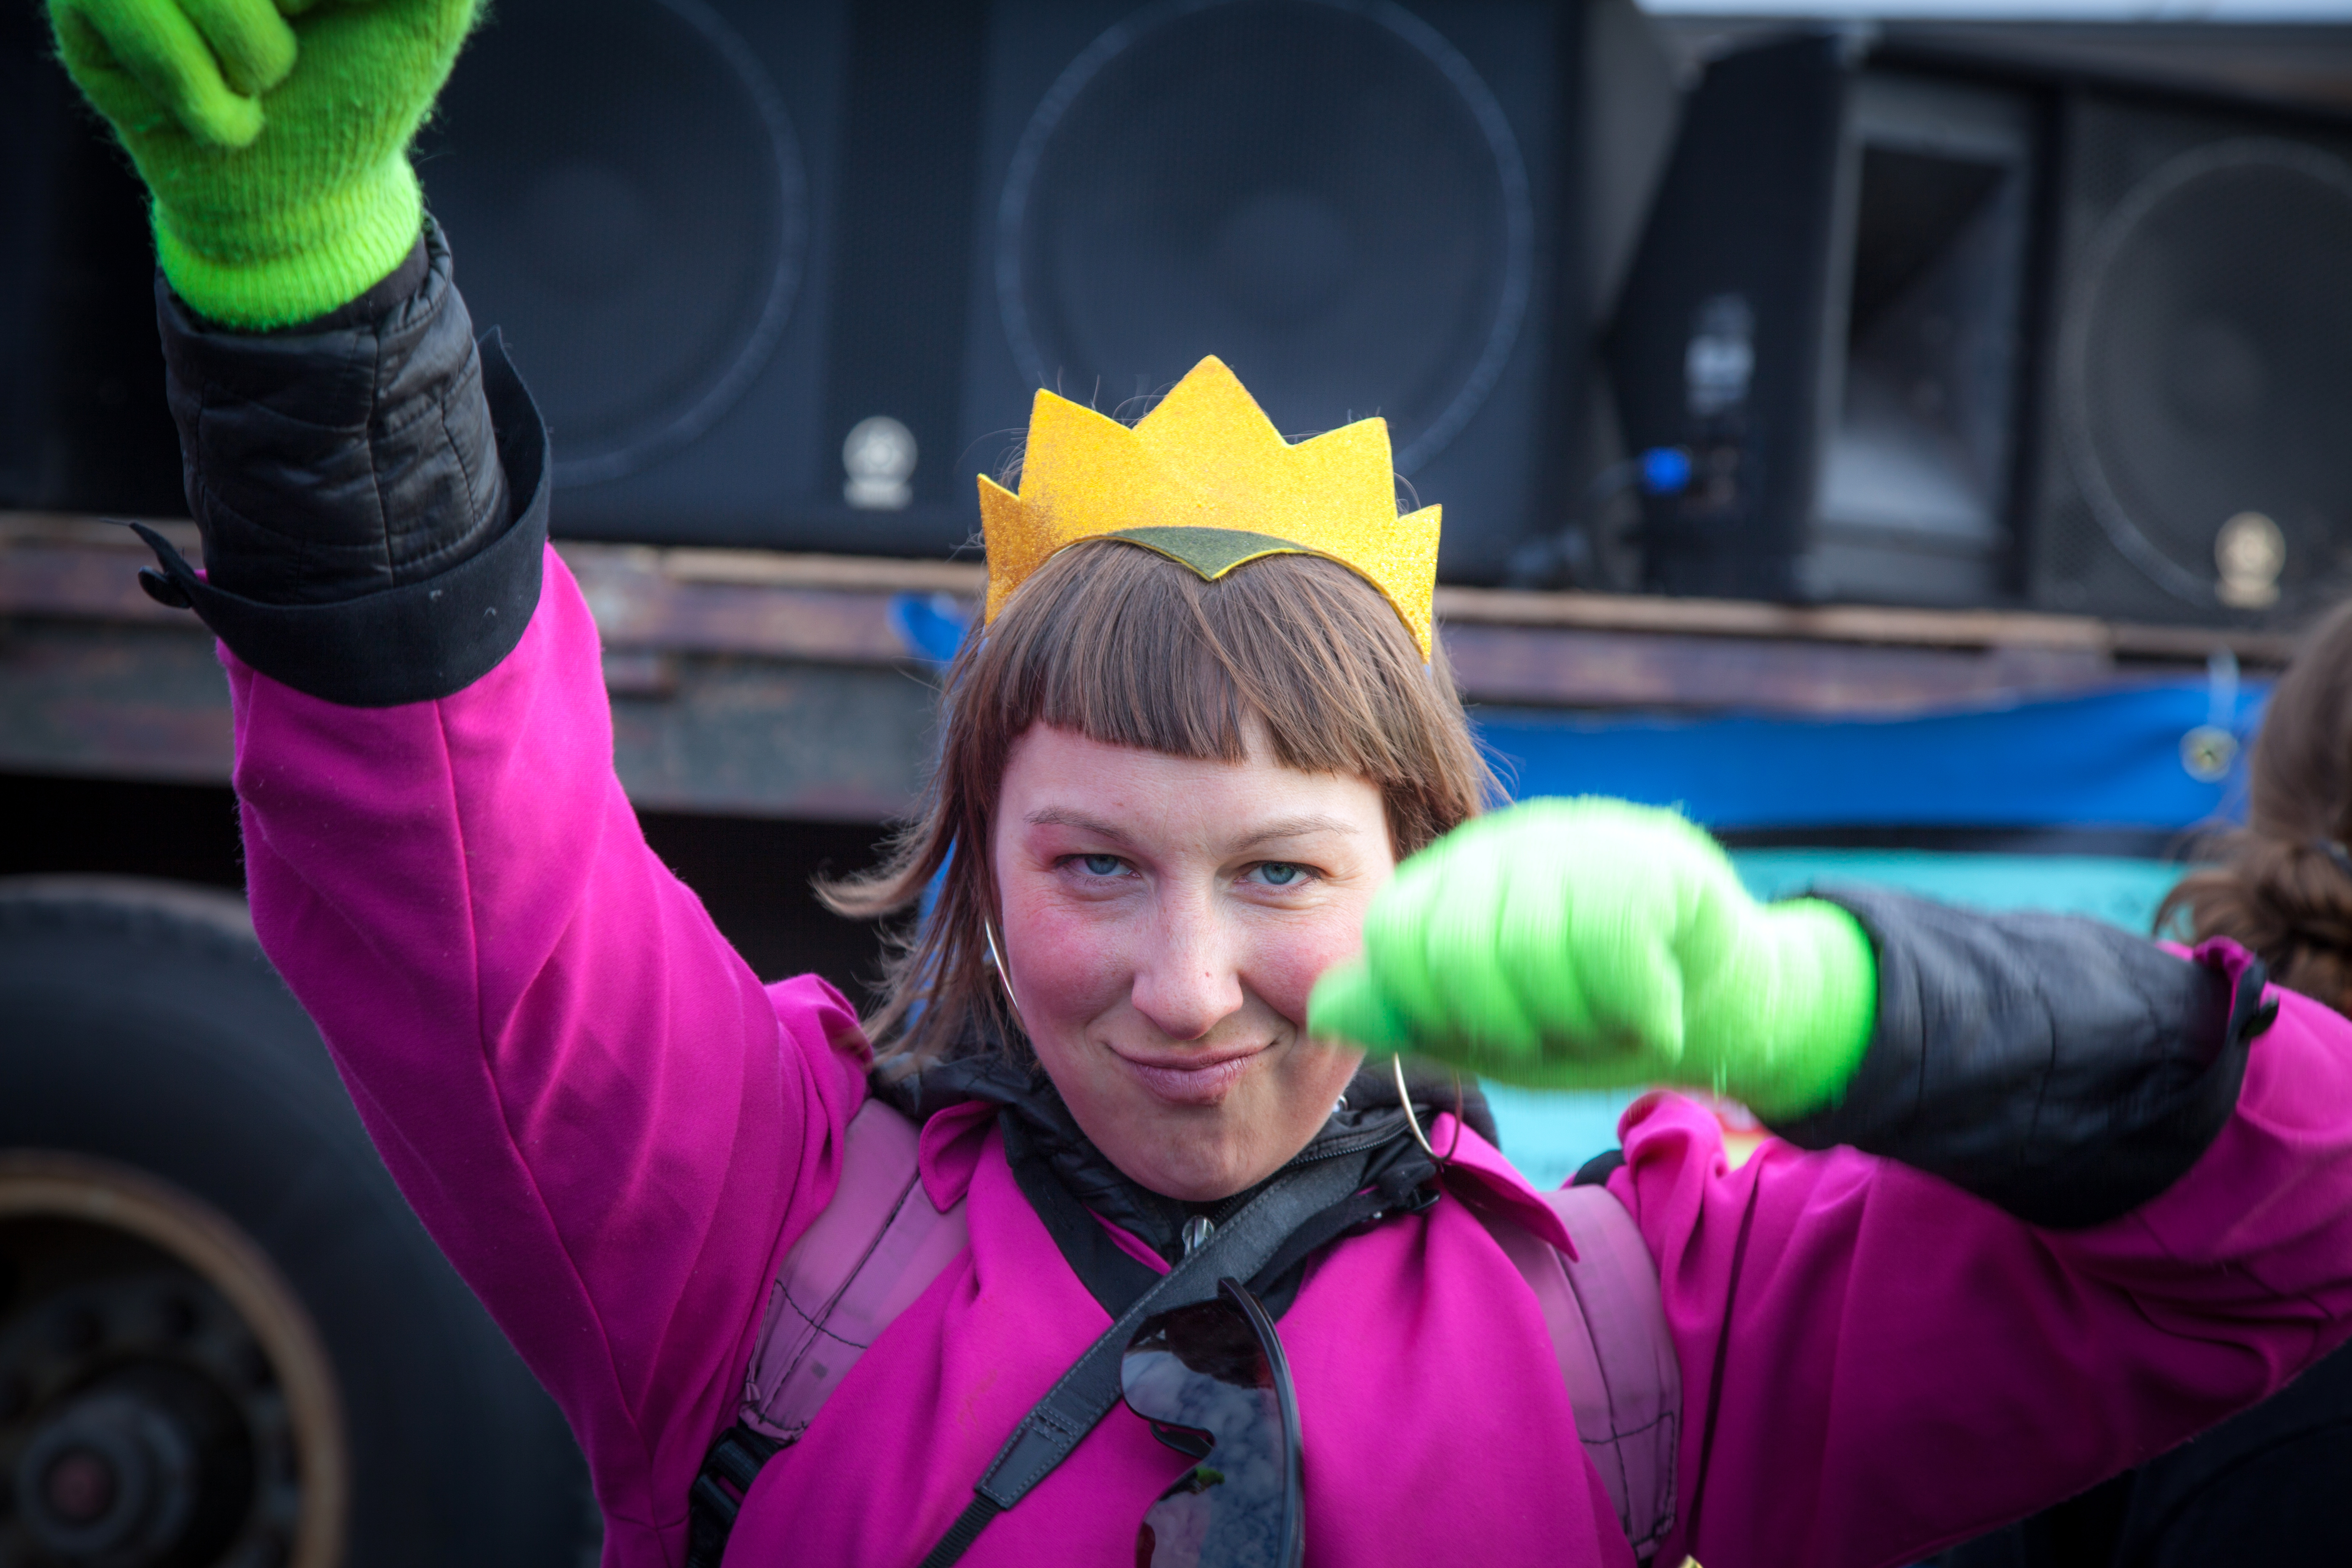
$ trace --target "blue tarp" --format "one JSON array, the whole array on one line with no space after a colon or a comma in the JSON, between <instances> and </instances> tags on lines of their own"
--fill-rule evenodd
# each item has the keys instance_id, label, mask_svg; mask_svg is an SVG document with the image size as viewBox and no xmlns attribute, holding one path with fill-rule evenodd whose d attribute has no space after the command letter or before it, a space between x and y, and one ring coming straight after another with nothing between
<instances>
[{"instance_id":1,"label":"blue tarp","mask_svg":"<svg viewBox=\"0 0 2352 1568\"><path fill-rule=\"evenodd\" d=\"M2243 761L2221 783L2200 782L2183 765L2183 736L2217 719L2242 739L2251 735L2266 687L2215 689L2200 680L1895 719L1801 720L1740 716L1689 720L1572 715L1485 707L1474 714L1479 733L1499 760L1512 796L1598 794L1682 807L1692 818L1718 830L1873 826L2180 829L2231 810Z\"/></svg>"},{"instance_id":2,"label":"blue tarp","mask_svg":"<svg viewBox=\"0 0 2352 1568\"><path fill-rule=\"evenodd\" d=\"M1681 807L1695 819L1718 830L1843 826L2094 827L2173 831L2230 813L2239 794L2243 762L2221 782L2200 782L2183 765L2182 739L2196 728L2213 724L2250 737L2268 686L2238 683L2233 668L2219 681L2171 681L2064 699L2013 702L1902 718L1810 720L1754 716L1689 719L1575 714L1488 706L1473 712L1477 730L1500 763L1512 796L1597 794ZM900 595L892 605L893 622L910 647L939 663L950 658L968 628L963 607L947 595Z\"/></svg>"},{"instance_id":3,"label":"blue tarp","mask_svg":"<svg viewBox=\"0 0 2352 1568\"><path fill-rule=\"evenodd\" d=\"M1515 797L1598 793L1671 806L1717 830L1854 827L2120 828L2172 833L2236 811L2242 795L2242 742L2252 737L2268 688L2182 682L2073 698L1885 720L1795 720L1743 716L1683 721L1480 710L1475 720ZM1759 897L1789 897L1817 882L1852 881L1892 886L1979 908L2039 908L2088 914L2144 932L2180 868L2151 860L1799 848L1735 851L1733 858ZM1615 1120L1633 1093L1542 1094L1487 1086L1506 1151L1540 1185L1560 1183L1585 1159L1615 1144ZM2200 782L2184 766L2182 740L2193 729L2218 721L2242 742L2240 761L2221 781Z\"/></svg>"}]
</instances>

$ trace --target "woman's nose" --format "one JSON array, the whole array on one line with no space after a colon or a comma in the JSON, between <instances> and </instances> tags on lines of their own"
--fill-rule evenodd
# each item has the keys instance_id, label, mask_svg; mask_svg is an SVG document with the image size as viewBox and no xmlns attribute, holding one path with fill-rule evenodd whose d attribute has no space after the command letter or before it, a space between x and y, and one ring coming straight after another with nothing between
<instances>
[{"instance_id":1,"label":"woman's nose","mask_svg":"<svg viewBox=\"0 0 2352 1568\"><path fill-rule=\"evenodd\" d=\"M1137 1010L1173 1040L1192 1040L1205 1037L1220 1021L1244 1006L1244 993L1232 942L1213 910L1191 900L1163 904L1158 913L1153 942L1137 969L1130 997Z\"/></svg>"}]
</instances>

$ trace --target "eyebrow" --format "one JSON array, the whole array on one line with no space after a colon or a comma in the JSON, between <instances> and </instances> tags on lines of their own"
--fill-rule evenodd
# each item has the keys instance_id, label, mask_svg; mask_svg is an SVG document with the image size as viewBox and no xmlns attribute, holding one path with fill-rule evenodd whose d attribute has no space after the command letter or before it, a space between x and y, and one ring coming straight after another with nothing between
<instances>
[{"instance_id":1,"label":"eyebrow","mask_svg":"<svg viewBox=\"0 0 2352 1568\"><path fill-rule=\"evenodd\" d=\"M1306 814L1266 824L1242 842L1253 844L1305 837L1318 833L1332 833L1353 836L1360 831L1357 826L1338 818L1318 814Z\"/></svg>"},{"instance_id":2,"label":"eyebrow","mask_svg":"<svg viewBox=\"0 0 2352 1568\"><path fill-rule=\"evenodd\" d=\"M1267 823L1237 843L1243 847L1324 833L1355 836L1360 830L1355 826L1335 817L1318 814L1305 814ZM1066 807L1046 806L1031 813L1024 819L1031 826L1060 826L1091 833L1116 843L1128 844L1128 836L1109 824Z\"/></svg>"}]
</instances>

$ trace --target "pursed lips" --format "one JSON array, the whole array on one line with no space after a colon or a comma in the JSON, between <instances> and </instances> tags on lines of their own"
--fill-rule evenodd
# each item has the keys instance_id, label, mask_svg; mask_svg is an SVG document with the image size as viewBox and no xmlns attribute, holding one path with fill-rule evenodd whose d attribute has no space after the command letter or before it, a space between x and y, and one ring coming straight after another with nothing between
<instances>
[{"instance_id":1,"label":"pursed lips","mask_svg":"<svg viewBox=\"0 0 2352 1568\"><path fill-rule=\"evenodd\" d=\"M1157 1098L1178 1105L1211 1105L1219 1102L1267 1051L1270 1043L1243 1047L1139 1058L1113 1049L1112 1054Z\"/></svg>"}]
</instances>

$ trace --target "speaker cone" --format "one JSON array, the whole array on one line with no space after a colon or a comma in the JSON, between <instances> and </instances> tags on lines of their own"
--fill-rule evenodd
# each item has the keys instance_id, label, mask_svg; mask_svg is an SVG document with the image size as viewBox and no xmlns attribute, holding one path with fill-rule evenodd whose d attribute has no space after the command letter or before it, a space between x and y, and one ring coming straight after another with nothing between
<instances>
[{"instance_id":1,"label":"speaker cone","mask_svg":"<svg viewBox=\"0 0 2352 1568\"><path fill-rule=\"evenodd\" d=\"M1000 211L996 270L1002 315L1016 360L1033 381L1107 410L1165 387L1206 353L1225 358L1286 433L1318 431L1377 413L1389 418L1399 470L1409 473L1444 447L1476 411L1508 357L1524 313L1532 269L1532 213L1524 165L1501 109L1468 63L1438 34L1395 5L1293 0L1184 0L1139 11L1102 36L1066 70L1030 121L1015 153Z\"/></svg>"},{"instance_id":2,"label":"speaker cone","mask_svg":"<svg viewBox=\"0 0 2352 1568\"><path fill-rule=\"evenodd\" d=\"M2289 584L2321 574L2352 515L2352 169L2306 144L2244 137L2181 154L2142 181L2111 215L2097 238L2062 351L2062 417L2075 478L2097 521L2120 553L2165 591L2189 605L2252 607L2261 600L2232 591L2231 559L2253 519L2274 522Z\"/></svg>"},{"instance_id":3,"label":"speaker cone","mask_svg":"<svg viewBox=\"0 0 2352 1568\"><path fill-rule=\"evenodd\" d=\"M703 0L502 0L463 58L438 111L423 167L429 205L449 226L462 286L478 330L502 326L551 426L558 484L589 484L633 472L693 441L726 412L768 362L796 292L807 222L803 160L780 94L747 45Z\"/></svg>"}]
</instances>

